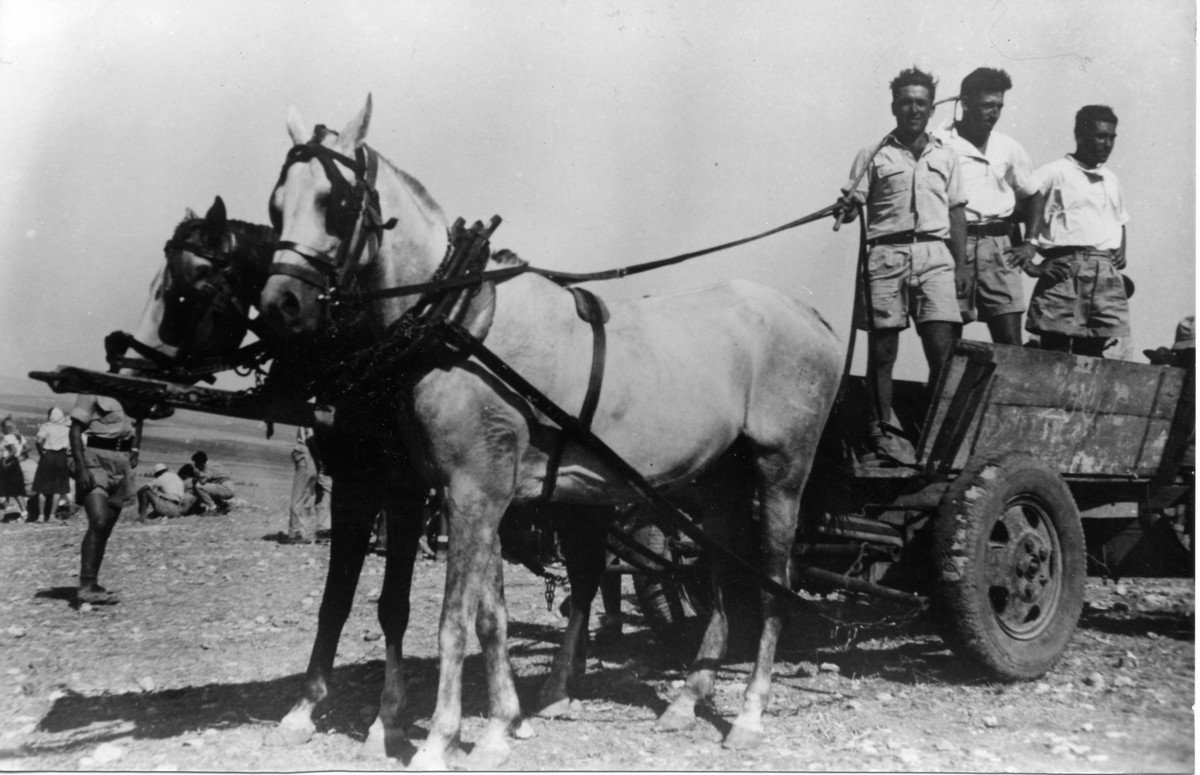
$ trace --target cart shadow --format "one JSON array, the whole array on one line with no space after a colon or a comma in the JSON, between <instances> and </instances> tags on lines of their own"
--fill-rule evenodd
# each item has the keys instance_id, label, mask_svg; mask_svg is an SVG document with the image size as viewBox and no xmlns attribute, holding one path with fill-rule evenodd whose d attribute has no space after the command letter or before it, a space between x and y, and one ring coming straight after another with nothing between
<instances>
[{"instance_id":1,"label":"cart shadow","mask_svg":"<svg viewBox=\"0 0 1200 775\"><path fill-rule=\"evenodd\" d=\"M1142 612L1133 614L1092 609L1084 612L1080 619L1079 627L1107 634L1143 637L1152 637L1159 636L1181 641L1193 642L1195 638L1195 619L1194 612Z\"/></svg>"}]
</instances>

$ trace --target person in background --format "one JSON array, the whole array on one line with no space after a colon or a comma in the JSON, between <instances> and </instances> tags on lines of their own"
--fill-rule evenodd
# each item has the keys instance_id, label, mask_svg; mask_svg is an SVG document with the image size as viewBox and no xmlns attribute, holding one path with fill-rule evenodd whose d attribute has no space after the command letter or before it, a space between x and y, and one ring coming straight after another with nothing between
<instances>
[{"instance_id":1,"label":"person in background","mask_svg":"<svg viewBox=\"0 0 1200 775\"><path fill-rule=\"evenodd\" d=\"M138 450L141 434L141 422L134 423L128 417L119 401L110 397L80 393L71 414L70 444L75 465L77 499L81 499L88 519L88 526L81 548L81 562L76 602L80 604L114 604L119 599L97 582L109 538L123 507L134 499L133 469L138 465Z\"/></svg>"},{"instance_id":2,"label":"person in background","mask_svg":"<svg viewBox=\"0 0 1200 775\"><path fill-rule=\"evenodd\" d=\"M221 515L228 514L231 509L230 502L235 496L230 486L231 479L225 468L218 463L210 461L205 451L198 451L191 457L196 475L194 486L194 493L203 507L203 513Z\"/></svg>"},{"instance_id":3,"label":"person in background","mask_svg":"<svg viewBox=\"0 0 1200 775\"><path fill-rule=\"evenodd\" d=\"M299 425L291 454L294 466L294 472L289 509L289 519L285 543L306 544L313 542L316 528L316 500L319 471L318 457L312 428Z\"/></svg>"},{"instance_id":4,"label":"person in background","mask_svg":"<svg viewBox=\"0 0 1200 775\"><path fill-rule=\"evenodd\" d=\"M198 514L202 512L202 506L199 500L195 495L196 472L193 463L186 463L177 470L177 475L182 481L185 493L192 497L189 498L190 507L181 510L183 516Z\"/></svg>"},{"instance_id":5,"label":"person in background","mask_svg":"<svg viewBox=\"0 0 1200 775\"><path fill-rule=\"evenodd\" d=\"M160 517L175 518L180 516L191 508L196 499L194 495L186 491L183 480L165 465L160 463L155 466L152 473L152 481L139 489L137 493L138 511L138 521L143 523L148 519Z\"/></svg>"},{"instance_id":6,"label":"person in background","mask_svg":"<svg viewBox=\"0 0 1200 775\"><path fill-rule=\"evenodd\" d=\"M11 414L0 421L0 499L4 500L3 519L8 522L12 515L19 519L24 517L26 509L26 491L21 463L25 450L25 440L17 428Z\"/></svg>"},{"instance_id":7,"label":"person in background","mask_svg":"<svg viewBox=\"0 0 1200 775\"><path fill-rule=\"evenodd\" d=\"M70 467L69 463L70 431L70 421L59 407L53 407L48 412L47 421L39 426L35 441L39 456L33 484L33 499L41 497L41 522L47 522L58 507L70 506L65 500L70 491ZM30 506L31 515L36 512L36 506Z\"/></svg>"},{"instance_id":8,"label":"person in background","mask_svg":"<svg viewBox=\"0 0 1200 775\"><path fill-rule=\"evenodd\" d=\"M23 485L27 494L26 503L28 510L26 514L26 521L32 523L38 523L38 499L33 487L38 464L36 460L31 457L32 448L26 443L20 453L19 465L22 475Z\"/></svg>"},{"instance_id":9,"label":"person in background","mask_svg":"<svg viewBox=\"0 0 1200 775\"><path fill-rule=\"evenodd\" d=\"M1025 308L1022 271L1009 265L1008 259L1013 243L1013 214L1037 191L1031 161L1021 144L994 129L1004 107L1006 92L1013 87L1006 71L990 68L978 68L963 78L959 95L963 117L933 134L958 156L967 203L965 208L966 226L965 261L956 268L959 303L964 324L978 320L987 324L992 342L1014 345L1022 344L1022 318ZM961 325L955 335L961 337Z\"/></svg>"},{"instance_id":10,"label":"person in background","mask_svg":"<svg viewBox=\"0 0 1200 775\"><path fill-rule=\"evenodd\" d=\"M1031 201L1029 241L1014 249L1009 262L1038 279L1030 300L1026 330L1039 336L1042 348L1100 358L1110 339L1130 336L1128 297L1121 271L1126 267L1126 213L1117 176L1104 166L1114 148L1118 120L1111 108L1103 105L1086 105L1075 114L1075 152L1036 170L1038 190ZM1035 265L1034 258L1040 254L1044 259Z\"/></svg>"}]
</instances>

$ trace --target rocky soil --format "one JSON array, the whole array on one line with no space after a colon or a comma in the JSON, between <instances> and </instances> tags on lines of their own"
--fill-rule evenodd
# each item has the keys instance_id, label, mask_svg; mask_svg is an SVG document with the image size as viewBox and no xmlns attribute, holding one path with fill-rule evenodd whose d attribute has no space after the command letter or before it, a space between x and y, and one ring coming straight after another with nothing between
<instances>
[{"instance_id":1,"label":"rocky soil","mask_svg":"<svg viewBox=\"0 0 1200 775\"><path fill-rule=\"evenodd\" d=\"M270 481L240 482L245 499L229 517L191 517L146 527L124 520L115 531L101 580L124 598L116 606L76 609L69 602L83 529L81 518L65 525L0 524L0 769L65 770L79 769L239 771L401 769L412 753L390 761L361 758L359 749L376 710L383 669L381 640L374 609L382 578L383 557L370 556L340 647L333 697L323 706L314 740L294 750L271 745L270 731L294 701L311 642L327 556L326 546L286 546L273 539L285 522L285 471ZM653 733L650 725L679 687L685 674L632 612L622 643L593 651L570 718L533 721L534 737L514 742L511 769L1178 772L1194 770L1194 592L1191 580L1127 580L1119 584L1091 581L1082 625L1061 665L1039 681L1013 684L990 683L950 654L921 620L890 630L868 631L849 646L816 622L785 643L777 664L765 746L754 752L725 752L719 742L735 716L749 664L731 663L721 671L715 696L691 731L673 736ZM506 568L512 657L523 701L532 703L562 630L562 616L545 605L543 583L517 565ZM417 740L428 727L436 685L436 629L445 566L419 562L406 650L412 737ZM466 663L464 739L468 745L481 730L486 706L481 661L476 650ZM635 611L628 579L626 611Z\"/></svg>"}]
</instances>

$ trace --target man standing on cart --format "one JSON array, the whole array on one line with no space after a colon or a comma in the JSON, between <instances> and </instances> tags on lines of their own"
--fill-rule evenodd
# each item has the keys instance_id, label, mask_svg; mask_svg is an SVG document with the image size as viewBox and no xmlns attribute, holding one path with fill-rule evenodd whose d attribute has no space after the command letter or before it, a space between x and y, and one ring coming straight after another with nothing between
<instances>
[{"instance_id":1,"label":"man standing on cart","mask_svg":"<svg viewBox=\"0 0 1200 775\"><path fill-rule=\"evenodd\" d=\"M1041 167L1035 174L1039 187L1031 202L1030 242L1013 251L1013 261L1038 280L1030 300L1027 330L1040 336L1042 348L1100 357L1111 337L1130 337L1127 291L1120 271L1126 266L1125 224L1128 220L1116 174L1104 167L1116 140L1117 116L1108 106L1088 104L1077 112L1075 122L1076 152ZM1039 264L1032 264L1036 249L1045 259Z\"/></svg>"},{"instance_id":2,"label":"man standing on cart","mask_svg":"<svg viewBox=\"0 0 1200 775\"><path fill-rule=\"evenodd\" d=\"M963 324L978 320L987 324L993 342L1014 345L1022 344L1022 315L1025 310L1022 272L1019 267L1010 266L1008 256L1012 251L1013 216L1019 205L1036 193L1032 164L1023 147L1010 137L994 130L1004 106L1005 93L1013 87L1006 71L990 68L977 68L962 80L959 96L962 107L962 118L934 132L935 136L956 153L959 159L964 190L967 196L965 261L957 265L959 300Z\"/></svg>"},{"instance_id":3,"label":"man standing on cart","mask_svg":"<svg viewBox=\"0 0 1200 775\"><path fill-rule=\"evenodd\" d=\"M898 352L900 334L914 318L929 367L929 382L935 381L949 354L955 327L961 324L956 288L956 266L962 264L965 239L965 197L957 155L926 131L936 94L936 80L926 72L913 68L902 71L890 84L896 128L877 146L861 150L855 160L836 215L844 221L853 220L857 206L866 203L868 254L862 298L856 303L855 326L868 332L867 386L869 403L868 450L860 462L871 466L913 462L910 448L889 431L893 388L892 372Z\"/></svg>"}]
</instances>

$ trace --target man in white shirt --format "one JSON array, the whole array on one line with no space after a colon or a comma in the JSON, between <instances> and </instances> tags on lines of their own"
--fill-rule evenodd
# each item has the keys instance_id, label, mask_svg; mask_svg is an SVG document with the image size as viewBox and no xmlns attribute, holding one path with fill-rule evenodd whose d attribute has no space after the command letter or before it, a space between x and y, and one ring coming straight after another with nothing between
<instances>
[{"instance_id":1,"label":"man in white shirt","mask_svg":"<svg viewBox=\"0 0 1200 775\"><path fill-rule=\"evenodd\" d=\"M1130 219L1125 209L1116 175L1104 166L1114 146L1118 119L1108 106L1088 105L1077 111L1075 126L1076 151L1037 170L1038 192L1031 201L1031 239L1036 242L1036 252L1045 258L1040 264L1033 264L1035 245L1026 243L1013 251L1013 262L1038 279L1031 298L1026 329L1040 336L1042 348L1100 357L1109 338L1130 336L1128 301L1121 271L1126 265L1125 223Z\"/></svg>"},{"instance_id":2,"label":"man in white shirt","mask_svg":"<svg viewBox=\"0 0 1200 775\"><path fill-rule=\"evenodd\" d=\"M1006 71L990 68L978 68L964 78L960 86L961 119L936 131L934 135L958 155L966 199L966 247L963 262L956 266L956 285L963 324L978 320L987 324L993 342L1020 345L1022 341L1021 318L1025 308L1021 268L1009 265L1006 254L1011 253L1014 211L1036 192L1031 161L1022 146L1008 136L994 130L1003 109L1006 92L1013 87Z\"/></svg>"},{"instance_id":3,"label":"man in white shirt","mask_svg":"<svg viewBox=\"0 0 1200 775\"><path fill-rule=\"evenodd\" d=\"M182 479L165 465L160 463L155 466L152 473L153 480L139 489L137 495L139 514L139 522L143 522L148 518L161 517L176 518L188 510L195 501L195 496L186 492Z\"/></svg>"}]
</instances>

